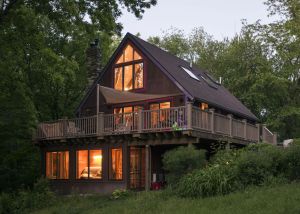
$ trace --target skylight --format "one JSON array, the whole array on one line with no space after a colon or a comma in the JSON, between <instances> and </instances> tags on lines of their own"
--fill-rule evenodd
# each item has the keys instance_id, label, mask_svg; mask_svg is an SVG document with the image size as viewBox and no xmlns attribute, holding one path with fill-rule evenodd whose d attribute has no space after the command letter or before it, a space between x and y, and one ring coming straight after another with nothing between
<instances>
[{"instance_id":1,"label":"skylight","mask_svg":"<svg viewBox=\"0 0 300 214\"><path fill-rule=\"evenodd\" d=\"M181 66L182 69L192 78L199 81L201 80L190 70L186 68Z\"/></svg>"}]
</instances>

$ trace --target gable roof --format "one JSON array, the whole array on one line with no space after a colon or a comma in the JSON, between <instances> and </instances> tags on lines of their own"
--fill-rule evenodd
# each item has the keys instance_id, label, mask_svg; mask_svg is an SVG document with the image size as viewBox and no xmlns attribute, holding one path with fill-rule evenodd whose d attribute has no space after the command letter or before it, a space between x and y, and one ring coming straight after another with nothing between
<instances>
[{"instance_id":1,"label":"gable roof","mask_svg":"<svg viewBox=\"0 0 300 214\"><path fill-rule=\"evenodd\" d=\"M190 67L188 62L173 55L129 33L128 32L110 59L108 63L93 84L77 109L78 111L101 78L103 74L113 62L117 54L124 44L128 39L148 58L163 72L164 72L187 97L192 100L196 100L205 102L212 106L220 108L239 116L252 120L257 121L257 117L234 96L223 86L216 83L209 75L207 71L197 68L194 66ZM189 73L184 70L186 69L190 70L199 80L191 77Z\"/></svg>"}]
</instances>

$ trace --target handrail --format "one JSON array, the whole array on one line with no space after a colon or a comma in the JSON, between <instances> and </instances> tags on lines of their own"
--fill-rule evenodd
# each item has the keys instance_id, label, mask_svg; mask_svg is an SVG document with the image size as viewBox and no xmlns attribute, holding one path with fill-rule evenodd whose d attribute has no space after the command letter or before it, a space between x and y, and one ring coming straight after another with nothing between
<instances>
[{"instance_id":1,"label":"handrail","mask_svg":"<svg viewBox=\"0 0 300 214\"><path fill-rule=\"evenodd\" d=\"M215 110L202 110L188 103L186 106L174 107L164 109L150 110L139 110L138 112L134 112L118 114L105 114L101 113L93 116L70 119L63 119L55 121L45 122L39 124L35 136L37 140L58 139L81 137L99 136L154 132L192 130L211 133L213 134L255 142L259 142L259 126L248 123L244 120L239 120L231 116L233 115L225 115L213 112ZM275 135L264 126L262 129L263 133L262 139L267 142L274 143Z\"/></svg>"}]
</instances>

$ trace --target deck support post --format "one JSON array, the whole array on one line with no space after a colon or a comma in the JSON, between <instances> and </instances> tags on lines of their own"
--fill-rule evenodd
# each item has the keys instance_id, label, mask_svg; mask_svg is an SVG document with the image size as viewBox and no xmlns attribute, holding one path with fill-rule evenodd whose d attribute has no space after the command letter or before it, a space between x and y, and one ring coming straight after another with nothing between
<instances>
[{"instance_id":1,"label":"deck support post","mask_svg":"<svg viewBox=\"0 0 300 214\"><path fill-rule=\"evenodd\" d=\"M232 137L233 135L232 131L233 133L232 124L232 115L230 114L226 116L229 118L229 136Z\"/></svg>"},{"instance_id":2,"label":"deck support post","mask_svg":"<svg viewBox=\"0 0 300 214\"><path fill-rule=\"evenodd\" d=\"M257 141L259 144L260 140L260 124L257 123L256 125L257 129Z\"/></svg>"},{"instance_id":3,"label":"deck support post","mask_svg":"<svg viewBox=\"0 0 300 214\"><path fill-rule=\"evenodd\" d=\"M211 112L211 133L215 133L214 128L214 115L215 109L212 108L208 110Z\"/></svg>"},{"instance_id":4,"label":"deck support post","mask_svg":"<svg viewBox=\"0 0 300 214\"><path fill-rule=\"evenodd\" d=\"M150 190L151 184L151 147L148 145L146 145L145 148L145 190L148 191Z\"/></svg>"},{"instance_id":5,"label":"deck support post","mask_svg":"<svg viewBox=\"0 0 300 214\"><path fill-rule=\"evenodd\" d=\"M245 140L247 137L247 121L248 120L244 119L242 121L244 124L244 131L243 129L244 134L243 135Z\"/></svg>"},{"instance_id":6,"label":"deck support post","mask_svg":"<svg viewBox=\"0 0 300 214\"><path fill-rule=\"evenodd\" d=\"M193 105L192 107L192 102L187 102L186 104L186 108L187 114L186 112L187 118L187 128L188 130L192 130L192 111Z\"/></svg>"}]
</instances>

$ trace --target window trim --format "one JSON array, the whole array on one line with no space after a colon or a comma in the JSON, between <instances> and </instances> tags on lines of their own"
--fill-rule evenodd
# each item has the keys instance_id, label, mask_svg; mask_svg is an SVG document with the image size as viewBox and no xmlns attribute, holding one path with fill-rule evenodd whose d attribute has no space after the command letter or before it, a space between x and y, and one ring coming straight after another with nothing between
<instances>
[{"instance_id":1,"label":"window trim","mask_svg":"<svg viewBox=\"0 0 300 214\"><path fill-rule=\"evenodd\" d=\"M70 151L68 150L56 150L54 151L45 151L44 155L45 159L44 165L45 167L45 177L50 180L70 180ZM68 178L48 178L47 175L47 153L54 153L58 154L60 152L68 152L68 160L69 158L68 163L69 161L68 166ZM58 165L58 160L57 158L56 163ZM56 172L57 171L58 173L58 168L59 170L58 166Z\"/></svg>"},{"instance_id":2,"label":"window trim","mask_svg":"<svg viewBox=\"0 0 300 214\"><path fill-rule=\"evenodd\" d=\"M103 162L104 156L104 152L106 151L102 148L80 148L75 150L75 174L76 172L75 180L80 181L100 181L104 180L104 169L103 165L104 161ZM102 168L101 174L101 178L90 178L90 150L101 150L102 159L101 164L101 170ZM88 168L88 177L89 178L85 179L78 178L77 174L78 172L78 157L77 152L79 151L83 151L86 150L88 151L88 158L87 156L88 162L87 166Z\"/></svg>"},{"instance_id":3,"label":"window trim","mask_svg":"<svg viewBox=\"0 0 300 214\"><path fill-rule=\"evenodd\" d=\"M133 92L143 90L147 87L145 87L146 80L145 82L146 76L145 68L146 62L145 58L143 55L131 42L129 42L124 45L122 50L120 52L116 57L113 64L112 69L112 74L113 72L112 79L113 79L112 84L112 88L115 89L115 84L114 86L115 80L115 68L117 68L121 67L122 69L122 91L125 91L124 88L124 67L130 65L132 66L132 89L128 90L127 91ZM117 64L118 59L124 54L125 50L128 45L129 45L132 47L133 51L133 59L134 57L134 52L136 52L140 55L141 59L137 59L137 60L134 59L131 61L119 63ZM135 65L141 63L143 64L143 87L139 88L135 88Z\"/></svg>"},{"instance_id":4,"label":"window trim","mask_svg":"<svg viewBox=\"0 0 300 214\"><path fill-rule=\"evenodd\" d=\"M122 145L118 145L120 146L115 146L109 147L109 152L108 150L109 155L108 168L108 180L111 181L115 181L119 182L120 180L120 182L124 181L124 153ZM112 150L114 149L121 149L122 153L122 179L117 179L111 178L112 162Z\"/></svg>"}]
</instances>

